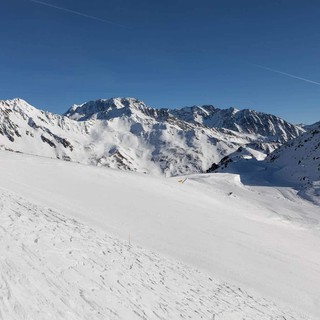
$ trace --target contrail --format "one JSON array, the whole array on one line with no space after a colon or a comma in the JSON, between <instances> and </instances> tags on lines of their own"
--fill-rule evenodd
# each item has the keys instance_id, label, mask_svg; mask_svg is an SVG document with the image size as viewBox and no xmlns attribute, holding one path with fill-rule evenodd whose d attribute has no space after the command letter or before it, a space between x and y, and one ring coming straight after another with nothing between
<instances>
[{"instance_id":1,"label":"contrail","mask_svg":"<svg viewBox=\"0 0 320 320\"><path fill-rule=\"evenodd\" d=\"M42 1L36 0L28 0L31 2L35 3L49 7L64 11L70 13L80 16L96 20L102 22L106 23L123 27L127 27L126 26L121 24L115 23L111 21L101 18L94 16L89 15L76 11L62 7L47 3Z\"/></svg>"},{"instance_id":2,"label":"contrail","mask_svg":"<svg viewBox=\"0 0 320 320\"><path fill-rule=\"evenodd\" d=\"M285 75L289 77L304 81L310 83L318 85L320 85L320 83L312 80L301 77L291 74L277 70L260 65L254 64L252 64L252 65L269 71L280 74Z\"/></svg>"}]
</instances>

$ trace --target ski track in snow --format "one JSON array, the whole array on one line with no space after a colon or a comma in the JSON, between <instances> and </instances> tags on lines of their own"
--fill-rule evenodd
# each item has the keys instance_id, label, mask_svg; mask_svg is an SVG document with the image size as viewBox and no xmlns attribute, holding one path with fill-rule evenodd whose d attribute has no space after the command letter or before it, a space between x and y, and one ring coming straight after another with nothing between
<instances>
[{"instance_id":1,"label":"ski track in snow","mask_svg":"<svg viewBox=\"0 0 320 320\"><path fill-rule=\"evenodd\" d=\"M43 319L122 319L126 320L143 319L212 319L215 313L215 320L281 320L301 320L309 318L285 309L280 309L273 303L261 298L254 297L237 287L220 282L209 275L192 268L131 244L127 241L118 240L52 210L29 202L17 195L0 189L0 320Z\"/></svg>"}]
</instances>

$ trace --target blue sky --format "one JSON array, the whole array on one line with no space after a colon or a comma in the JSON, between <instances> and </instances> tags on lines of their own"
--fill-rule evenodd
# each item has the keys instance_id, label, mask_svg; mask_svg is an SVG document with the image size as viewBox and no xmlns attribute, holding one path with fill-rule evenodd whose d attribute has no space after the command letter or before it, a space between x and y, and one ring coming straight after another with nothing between
<instances>
[{"instance_id":1,"label":"blue sky","mask_svg":"<svg viewBox=\"0 0 320 320\"><path fill-rule=\"evenodd\" d=\"M312 123L320 119L320 1L300 0L173 0L169 1L137 0L76 0L1 0L0 39L0 99L19 97L42 109L62 113L73 104L95 99L122 96L137 97L153 107L176 107L198 104L212 104L219 107L249 108L275 114L295 123Z\"/></svg>"}]
</instances>

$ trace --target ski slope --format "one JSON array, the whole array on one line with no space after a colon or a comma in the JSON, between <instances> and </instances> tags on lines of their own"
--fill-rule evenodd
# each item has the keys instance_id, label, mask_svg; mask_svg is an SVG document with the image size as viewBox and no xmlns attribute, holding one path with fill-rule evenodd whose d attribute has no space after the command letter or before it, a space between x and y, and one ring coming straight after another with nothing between
<instances>
[{"instance_id":1,"label":"ski slope","mask_svg":"<svg viewBox=\"0 0 320 320\"><path fill-rule=\"evenodd\" d=\"M320 319L320 260L319 207L298 197L295 190L283 187L255 187L242 185L238 175L226 174L191 175L182 183L179 178L156 178L146 175L88 166L10 152L0 152L0 234L2 245L0 251L0 319L43 319L44 313L48 319L170 319L210 319L214 313L217 319Z\"/></svg>"},{"instance_id":2,"label":"ski slope","mask_svg":"<svg viewBox=\"0 0 320 320\"><path fill-rule=\"evenodd\" d=\"M218 319L242 319L243 315L247 320L268 319L308 319L287 309L281 310L273 303L265 299L253 297L239 288L216 280L207 274L185 265L171 260L125 241L118 240L49 209L33 204L14 194L6 192L1 192L0 236L2 241L0 267L0 319L65 319L69 320L88 319L193 319L212 319L213 315Z\"/></svg>"}]
</instances>

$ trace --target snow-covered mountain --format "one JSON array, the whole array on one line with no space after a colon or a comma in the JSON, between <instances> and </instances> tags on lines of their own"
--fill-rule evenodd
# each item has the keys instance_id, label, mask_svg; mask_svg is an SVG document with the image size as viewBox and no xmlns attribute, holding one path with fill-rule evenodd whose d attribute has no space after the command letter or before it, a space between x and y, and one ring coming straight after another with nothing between
<instances>
[{"instance_id":1,"label":"snow-covered mountain","mask_svg":"<svg viewBox=\"0 0 320 320\"><path fill-rule=\"evenodd\" d=\"M279 180L283 180L298 186L301 189L300 194L316 203L320 204L320 122L317 126L315 125L307 132L293 140L285 144L268 156L265 161L268 167L275 171L274 176Z\"/></svg>"},{"instance_id":2,"label":"snow-covered mountain","mask_svg":"<svg viewBox=\"0 0 320 320\"><path fill-rule=\"evenodd\" d=\"M317 129L320 125L320 121L317 122L310 125L302 125L302 128L307 131L314 130L312 129Z\"/></svg>"},{"instance_id":3,"label":"snow-covered mountain","mask_svg":"<svg viewBox=\"0 0 320 320\"><path fill-rule=\"evenodd\" d=\"M241 147L235 152L225 157L218 163L214 163L207 172L225 172L241 174L244 180L249 180L251 184L253 176L256 184L263 184L266 182L271 185L281 185L292 186L300 190L300 194L316 203L320 204L320 123L312 126L308 131L294 139L287 142L266 157L264 161L257 161L258 157L255 150L251 149L247 146Z\"/></svg>"},{"instance_id":4,"label":"snow-covered mountain","mask_svg":"<svg viewBox=\"0 0 320 320\"><path fill-rule=\"evenodd\" d=\"M74 105L62 116L39 110L20 99L0 101L0 146L4 149L17 151L94 165L170 176L198 172L204 172L227 155L234 152L240 147L251 147L261 159L284 142L298 136L304 131L301 127L292 125L277 117L249 110L239 111L235 109L220 110L211 106L184 108L180 110L156 109L146 106L143 102L133 98L111 98L113 99L92 101L81 105Z\"/></svg>"},{"instance_id":5,"label":"snow-covered mountain","mask_svg":"<svg viewBox=\"0 0 320 320\"><path fill-rule=\"evenodd\" d=\"M206 105L202 106L187 107L176 110L172 110L172 114L178 118L188 122L201 124L213 128L226 128L238 132L240 132L262 136L267 138L271 141L282 143L298 136L301 132L302 127L291 124L276 116L248 109L239 110L235 108L224 109L220 109L210 105Z\"/></svg>"}]
</instances>

